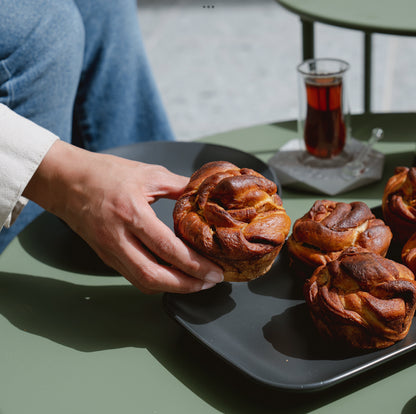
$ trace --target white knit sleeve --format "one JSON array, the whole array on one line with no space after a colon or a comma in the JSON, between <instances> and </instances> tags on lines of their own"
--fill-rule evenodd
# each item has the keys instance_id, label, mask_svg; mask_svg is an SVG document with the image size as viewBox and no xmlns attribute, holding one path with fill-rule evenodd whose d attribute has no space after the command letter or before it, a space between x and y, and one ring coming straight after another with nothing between
<instances>
[{"instance_id":1,"label":"white knit sleeve","mask_svg":"<svg viewBox=\"0 0 416 414\"><path fill-rule=\"evenodd\" d=\"M51 146L58 138L56 135L10 110L7 106L0 104L0 229L4 226L8 227L11 226L26 204L28 200L22 196L23 191Z\"/></svg>"}]
</instances>

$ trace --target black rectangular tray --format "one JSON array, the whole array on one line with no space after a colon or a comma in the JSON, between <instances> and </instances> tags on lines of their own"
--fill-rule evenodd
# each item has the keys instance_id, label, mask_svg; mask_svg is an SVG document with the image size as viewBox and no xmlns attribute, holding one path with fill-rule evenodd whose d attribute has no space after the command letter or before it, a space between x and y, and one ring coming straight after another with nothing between
<instances>
[{"instance_id":1,"label":"black rectangular tray","mask_svg":"<svg viewBox=\"0 0 416 414\"><path fill-rule=\"evenodd\" d=\"M287 252L284 247L269 273L249 283L222 283L209 290L189 295L165 294L164 301L166 312L210 349L233 365L259 382L281 389L296 391L316 391L324 389L368 370L416 348L416 323L412 324L409 333L405 339L386 349L373 351L355 351L336 348L318 334L313 325L303 298L301 285L289 267ZM397 260L398 248L393 245L387 256Z\"/></svg>"}]
</instances>

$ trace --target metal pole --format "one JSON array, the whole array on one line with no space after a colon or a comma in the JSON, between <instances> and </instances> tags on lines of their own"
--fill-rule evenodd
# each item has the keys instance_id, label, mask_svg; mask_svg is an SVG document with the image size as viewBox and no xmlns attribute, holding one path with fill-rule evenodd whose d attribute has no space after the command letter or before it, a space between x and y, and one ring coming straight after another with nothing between
<instances>
[{"instance_id":1,"label":"metal pole","mask_svg":"<svg viewBox=\"0 0 416 414\"><path fill-rule=\"evenodd\" d=\"M302 28L302 34L303 56L303 60L314 58L314 22L302 19L301 18Z\"/></svg>"},{"instance_id":2,"label":"metal pole","mask_svg":"<svg viewBox=\"0 0 416 414\"><path fill-rule=\"evenodd\" d=\"M371 93L372 79L371 81L372 73L372 34L369 32L365 32L364 35L364 113L371 113Z\"/></svg>"}]
</instances>

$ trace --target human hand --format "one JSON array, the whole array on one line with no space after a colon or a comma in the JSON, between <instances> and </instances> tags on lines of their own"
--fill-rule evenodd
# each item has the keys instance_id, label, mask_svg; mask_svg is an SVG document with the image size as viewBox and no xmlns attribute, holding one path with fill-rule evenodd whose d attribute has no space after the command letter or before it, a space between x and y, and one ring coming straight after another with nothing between
<instances>
[{"instance_id":1,"label":"human hand","mask_svg":"<svg viewBox=\"0 0 416 414\"><path fill-rule=\"evenodd\" d=\"M160 198L176 199L183 191L188 181L186 177L177 175L160 166L140 163L109 155L92 153L73 146L62 141L57 141L50 149L33 177L24 191L24 195L62 219L91 246L102 260L117 271L144 293L168 292L190 293L211 287L223 280L222 269L188 247L163 223L158 219L150 204Z\"/></svg>"}]
</instances>

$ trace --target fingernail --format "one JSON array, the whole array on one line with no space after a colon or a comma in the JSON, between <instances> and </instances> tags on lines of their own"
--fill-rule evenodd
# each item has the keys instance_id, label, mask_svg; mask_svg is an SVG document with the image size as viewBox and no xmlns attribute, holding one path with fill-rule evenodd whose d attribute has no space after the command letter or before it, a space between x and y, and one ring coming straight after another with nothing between
<instances>
[{"instance_id":1,"label":"fingernail","mask_svg":"<svg viewBox=\"0 0 416 414\"><path fill-rule=\"evenodd\" d=\"M207 273L205 277L204 278L205 281L209 282L213 282L218 283L223 281L224 279L224 278L223 274L215 271L210 271L212 272Z\"/></svg>"},{"instance_id":2,"label":"fingernail","mask_svg":"<svg viewBox=\"0 0 416 414\"><path fill-rule=\"evenodd\" d=\"M205 282L202 286L200 290L205 290L210 288L216 285L216 283L214 282Z\"/></svg>"}]
</instances>

